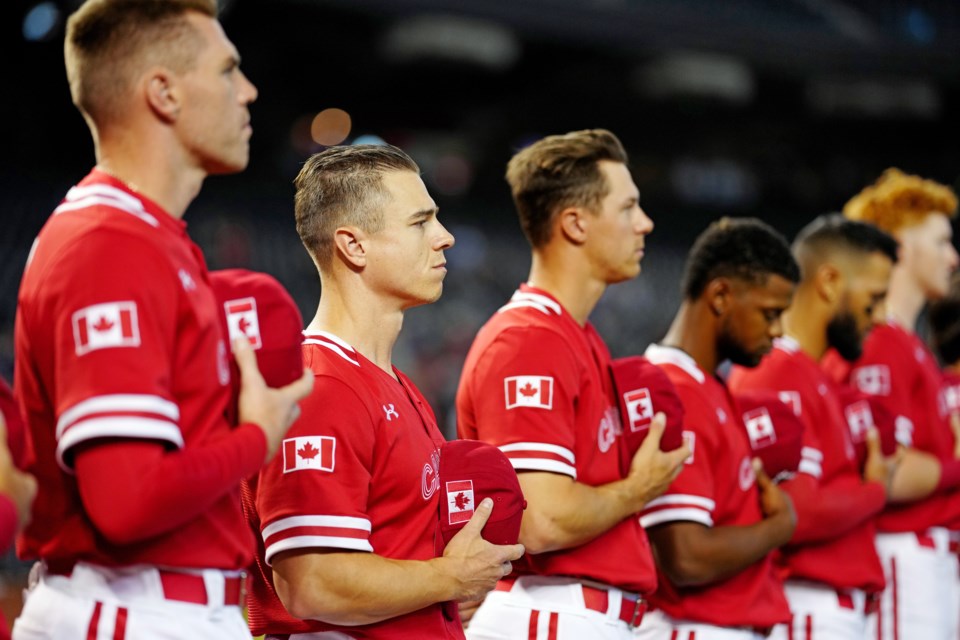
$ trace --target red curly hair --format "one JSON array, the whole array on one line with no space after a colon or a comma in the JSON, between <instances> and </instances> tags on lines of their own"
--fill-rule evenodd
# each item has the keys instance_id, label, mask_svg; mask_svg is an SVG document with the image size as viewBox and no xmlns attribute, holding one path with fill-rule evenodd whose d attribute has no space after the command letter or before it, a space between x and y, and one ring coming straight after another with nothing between
<instances>
[{"instance_id":1,"label":"red curly hair","mask_svg":"<svg viewBox=\"0 0 960 640\"><path fill-rule=\"evenodd\" d=\"M843 213L847 218L870 223L889 233L920 222L930 213L942 213L952 218L956 216L958 205L957 196L951 187L914 175L909 175L896 168L888 168L873 185L868 186L847 202L843 209Z\"/></svg>"}]
</instances>

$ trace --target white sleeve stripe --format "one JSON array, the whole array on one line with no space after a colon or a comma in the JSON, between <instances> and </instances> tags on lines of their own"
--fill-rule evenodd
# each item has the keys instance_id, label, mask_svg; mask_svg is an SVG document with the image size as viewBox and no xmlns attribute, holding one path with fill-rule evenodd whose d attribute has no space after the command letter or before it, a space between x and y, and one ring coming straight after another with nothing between
<instances>
[{"instance_id":1,"label":"white sleeve stripe","mask_svg":"<svg viewBox=\"0 0 960 640\"><path fill-rule=\"evenodd\" d=\"M553 453L568 460L571 464L575 464L575 457L573 452L566 448L556 445L541 443L521 442L498 446L502 452L507 453L518 451L531 451Z\"/></svg>"},{"instance_id":2,"label":"white sleeve stripe","mask_svg":"<svg viewBox=\"0 0 960 640\"><path fill-rule=\"evenodd\" d=\"M314 515L307 516L292 516L275 521L262 530L263 541L279 532L296 527L329 527L360 530L368 532L373 530L369 519L356 517L344 516Z\"/></svg>"},{"instance_id":3,"label":"white sleeve stripe","mask_svg":"<svg viewBox=\"0 0 960 640\"><path fill-rule=\"evenodd\" d=\"M802 459L798 467L798 471L814 476L816 478L820 478L822 475L822 469L821 465L812 461L806 459Z\"/></svg>"},{"instance_id":4,"label":"white sleeve stripe","mask_svg":"<svg viewBox=\"0 0 960 640\"><path fill-rule=\"evenodd\" d=\"M72 469L66 465L63 457L65 453L78 444L95 438L116 437L139 440L150 439L161 440L172 443L178 448L184 448L183 436L177 424L166 421L143 418L118 417L93 419L76 424L59 438L56 453L57 461L65 471L72 474Z\"/></svg>"},{"instance_id":5,"label":"white sleeve stripe","mask_svg":"<svg viewBox=\"0 0 960 640\"><path fill-rule=\"evenodd\" d=\"M270 565L273 556L280 552L292 549L317 548L337 548L373 552L373 548L369 541L365 539L348 538L325 536L297 536L278 541L265 549L265 562Z\"/></svg>"},{"instance_id":6,"label":"white sleeve stripe","mask_svg":"<svg viewBox=\"0 0 960 640\"><path fill-rule=\"evenodd\" d=\"M115 394L109 395L95 396L73 405L62 413L56 427L58 437L73 423L86 416L101 413L122 413L135 412L156 414L175 422L180 419L179 407L173 402L156 395L136 394Z\"/></svg>"},{"instance_id":7,"label":"white sleeve stripe","mask_svg":"<svg viewBox=\"0 0 960 640\"><path fill-rule=\"evenodd\" d=\"M642 527L647 528L660 524L668 522L681 521L691 521L703 524L709 527L713 527L713 520L710 514L700 509L664 509L640 516L640 523Z\"/></svg>"},{"instance_id":8,"label":"white sleeve stripe","mask_svg":"<svg viewBox=\"0 0 960 640\"><path fill-rule=\"evenodd\" d=\"M685 505L698 507L710 511L716 510L716 503L714 500L700 496L684 494L669 494L657 498L646 504L645 510L665 505Z\"/></svg>"},{"instance_id":9,"label":"white sleeve stripe","mask_svg":"<svg viewBox=\"0 0 960 640\"><path fill-rule=\"evenodd\" d=\"M803 446L801 450L801 456L809 458L818 462L822 462L823 458L823 453L819 450L812 447Z\"/></svg>"},{"instance_id":10,"label":"white sleeve stripe","mask_svg":"<svg viewBox=\"0 0 960 640\"><path fill-rule=\"evenodd\" d=\"M576 480L577 474L575 466L565 464L557 461L540 458L509 458L514 469L520 471L545 471L558 473L570 476Z\"/></svg>"}]
</instances>

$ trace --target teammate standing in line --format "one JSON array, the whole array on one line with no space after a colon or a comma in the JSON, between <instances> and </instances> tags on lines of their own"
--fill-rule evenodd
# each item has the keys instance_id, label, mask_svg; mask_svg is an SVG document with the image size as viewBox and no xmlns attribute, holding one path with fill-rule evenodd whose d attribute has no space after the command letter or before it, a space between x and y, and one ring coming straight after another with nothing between
<instances>
[{"instance_id":1,"label":"teammate standing in line","mask_svg":"<svg viewBox=\"0 0 960 640\"><path fill-rule=\"evenodd\" d=\"M793 616L790 629L778 629L777 638L814 638L828 640L865 640L868 613L884 584L883 572L874 546L875 518L887 503L890 473L875 430L867 435L868 456L861 476L848 423L835 384L819 366L819 361L831 346L850 362L860 356L863 340L881 311L898 245L891 237L871 225L850 221L836 214L818 218L800 232L792 249L803 273L793 304L783 317L785 336L779 340L770 354L755 368L737 368L729 378L733 392L770 388L795 412L804 423L804 445L800 473L781 485L792 499L799 523L778 562L786 571L785 589Z\"/></svg>"},{"instance_id":2,"label":"teammate standing in line","mask_svg":"<svg viewBox=\"0 0 960 640\"><path fill-rule=\"evenodd\" d=\"M627 156L617 137L605 130L586 130L544 138L517 153L508 163L507 174L523 230L534 251L529 279L480 331L467 357L457 396L458 429L461 437L479 439L501 447L517 471L528 506L523 516L520 539L529 553L517 567L517 575L500 582L471 620L467 633L469 638L628 638L646 609L642 597L654 590L656 579L648 541L635 515L675 477L689 452L684 446L667 454L658 449L665 422L659 415L628 470L620 467L620 420L609 367L610 353L587 318L608 285L638 276L646 238L654 226L639 205L639 193L626 166Z\"/></svg>"},{"instance_id":3,"label":"teammate standing in line","mask_svg":"<svg viewBox=\"0 0 960 640\"><path fill-rule=\"evenodd\" d=\"M660 587L651 601L655 608L638 630L635 637L646 640L749 640L766 637L774 625L788 621L790 614L780 581L774 572L771 552L789 540L797 521L789 498L763 472L758 460L753 460L749 439L740 418L741 412L716 371L725 360L741 366L755 367L781 332L781 315L790 304L800 272L783 237L758 220L724 218L710 225L698 238L689 254L682 285L683 302L663 342L649 346L645 356L664 369L678 391L685 408L684 435L692 451L683 471L663 496L649 503L640 518L648 532L661 574Z\"/></svg>"},{"instance_id":4,"label":"teammate standing in line","mask_svg":"<svg viewBox=\"0 0 960 640\"><path fill-rule=\"evenodd\" d=\"M313 393L303 402L303 414L284 441L281 455L261 472L252 495L262 541L249 617L254 633L274 638L463 638L456 608L443 602L480 599L524 552L521 545L495 546L481 539L480 532L492 510L491 499L469 507L473 518L447 545L441 558L434 557L440 532L438 516L440 448L444 441L430 407L412 382L392 365L392 351L407 309L439 299L446 271L444 253L455 241L437 218L438 210L419 176L419 167L403 151L389 145L333 147L309 158L295 181L297 231L319 271L322 292L317 313L305 332L304 359L316 377Z\"/></svg>"},{"instance_id":5,"label":"teammate standing in line","mask_svg":"<svg viewBox=\"0 0 960 640\"><path fill-rule=\"evenodd\" d=\"M250 638L241 610L242 569L250 563L255 546L239 505L239 483L273 455L312 383L308 374L289 387L273 391L264 385L249 344L235 347L242 375L239 428L232 428L222 416L230 395L228 353L201 251L190 241L182 217L207 175L240 172L248 162L250 106L258 92L238 68L239 56L217 21L214 0L90 0L68 19L65 58L71 94L93 133L98 166L65 197L41 231L28 260L19 295L16 323L16 387L30 431L33 453L27 469L37 478L39 489L32 516L18 549L22 557L43 560L12 635L19 640L79 638Z\"/></svg>"},{"instance_id":6,"label":"teammate standing in line","mask_svg":"<svg viewBox=\"0 0 960 640\"><path fill-rule=\"evenodd\" d=\"M898 419L899 439L928 458L933 496L904 505L891 505L879 516L877 543L887 582L880 608L880 630L870 635L885 640L916 638L939 640L957 638L959 588L956 554L950 551L949 530L960 530L960 464L954 456L955 440L946 415L937 404L941 378L935 358L915 332L918 317L927 302L938 299L947 292L951 273L958 267L958 255L952 244L951 218L957 213L957 197L949 187L890 168L873 184L845 204L844 213L848 218L871 223L895 237L900 244L899 259L892 273L886 308L887 320L873 329L864 344L864 352L849 374L849 382L866 394L877 396Z\"/></svg>"}]
</instances>

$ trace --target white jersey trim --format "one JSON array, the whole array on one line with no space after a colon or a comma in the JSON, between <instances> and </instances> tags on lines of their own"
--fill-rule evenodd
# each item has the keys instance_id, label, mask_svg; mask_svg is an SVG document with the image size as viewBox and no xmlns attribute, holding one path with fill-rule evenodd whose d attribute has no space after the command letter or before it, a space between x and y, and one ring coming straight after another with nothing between
<instances>
[{"instance_id":1,"label":"white jersey trim","mask_svg":"<svg viewBox=\"0 0 960 640\"><path fill-rule=\"evenodd\" d=\"M700 384L704 383L706 379L704 374L697 365L695 360L690 356L681 350L673 347L668 347L656 344L650 344L645 352L645 356L655 365L667 364L671 364L680 368Z\"/></svg>"},{"instance_id":2,"label":"white jersey trim","mask_svg":"<svg viewBox=\"0 0 960 640\"><path fill-rule=\"evenodd\" d=\"M309 515L303 516L292 516L275 521L262 530L262 534L264 541L269 537L287 529L298 527L331 527L353 529L371 532L372 526L369 519L349 516Z\"/></svg>"},{"instance_id":3,"label":"white jersey trim","mask_svg":"<svg viewBox=\"0 0 960 640\"><path fill-rule=\"evenodd\" d=\"M140 440L150 439L168 442L180 449L184 447L183 436L178 425L169 421L142 417L122 416L92 418L76 422L58 439L56 454L57 462L63 470L69 473L74 472L64 461L64 454L78 444L95 438L116 437Z\"/></svg>"},{"instance_id":4,"label":"white jersey trim","mask_svg":"<svg viewBox=\"0 0 960 640\"><path fill-rule=\"evenodd\" d=\"M499 309L498 309L497 313L502 313L517 308L533 308L547 315L551 315L549 309L532 301L514 301L506 304Z\"/></svg>"},{"instance_id":5,"label":"white jersey trim","mask_svg":"<svg viewBox=\"0 0 960 640\"><path fill-rule=\"evenodd\" d=\"M350 549L359 551L374 552L369 540L343 537L323 536L297 536L283 539L265 548L265 562L271 566L272 557L278 553L286 550L316 547Z\"/></svg>"},{"instance_id":6,"label":"white jersey trim","mask_svg":"<svg viewBox=\"0 0 960 640\"><path fill-rule=\"evenodd\" d=\"M557 445L543 443L521 442L504 445L498 447L502 452L507 453L518 451L538 451L552 453L564 458L572 464L576 462L575 457L572 451L564 447Z\"/></svg>"},{"instance_id":7,"label":"white jersey trim","mask_svg":"<svg viewBox=\"0 0 960 640\"><path fill-rule=\"evenodd\" d=\"M816 462L822 462L823 458L823 452L815 448L807 446L803 446L801 450L801 456L809 459Z\"/></svg>"},{"instance_id":8,"label":"white jersey trim","mask_svg":"<svg viewBox=\"0 0 960 640\"><path fill-rule=\"evenodd\" d=\"M508 458L511 464L515 470L524 471L546 471L558 473L569 476L576 480L577 472L575 467L558 461L539 458Z\"/></svg>"},{"instance_id":9,"label":"white jersey trim","mask_svg":"<svg viewBox=\"0 0 960 640\"><path fill-rule=\"evenodd\" d=\"M517 290L510 299L510 302L526 302L535 304L549 309L558 315L562 314L562 308L559 303L544 295L532 292L528 292Z\"/></svg>"},{"instance_id":10,"label":"white jersey trim","mask_svg":"<svg viewBox=\"0 0 960 640\"><path fill-rule=\"evenodd\" d=\"M699 523L709 527L713 527L713 520L711 515L707 512L698 508L674 508L672 509L666 509L647 514L641 516L639 520L642 527L647 528L667 522L682 521L691 521Z\"/></svg>"},{"instance_id":11,"label":"white jersey trim","mask_svg":"<svg viewBox=\"0 0 960 640\"><path fill-rule=\"evenodd\" d=\"M796 353L800 351L800 345L796 339L787 335L774 339L774 347L791 354Z\"/></svg>"},{"instance_id":12,"label":"white jersey trim","mask_svg":"<svg viewBox=\"0 0 960 640\"><path fill-rule=\"evenodd\" d=\"M678 505L693 506L701 508L711 512L715 510L717 504L714 500L700 496L685 494L672 494L659 497L647 503L643 510L666 505Z\"/></svg>"},{"instance_id":13,"label":"white jersey trim","mask_svg":"<svg viewBox=\"0 0 960 640\"><path fill-rule=\"evenodd\" d=\"M323 340L316 340L308 338L301 343L305 345L315 345L323 347L333 352L345 360L359 367L360 365L359 361L349 356L339 345Z\"/></svg>"},{"instance_id":14,"label":"white jersey trim","mask_svg":"<svg viewBox=\"0 0 960 640\"><path fill-rule=\"evenodd\" d=\"M98 205L110 207L131 214L155 228L159 227L159 222L156 217L146 212L142 202L135 197L124 191L106 184L96 184L79 187L75 186L69 190L64 201L54 211L54 215Z\"/></svg>"},{"instance_id":15,"label":"white jersey trim","mask_svg":"<svg viewBox=\"0 0 960 640\"><path fill-rule=\"evenodd\" d=\"M111 394L91 397L75 404L62 413L57 423L56 430L57 438L61 437L65 430L73 424L90 415L105 413L128 413L132 412L154 414L174 422L179 421L180 415L178 404L158 396L142 394Z\"/></svg>"},{"instance_id":16,"label":"white jersey trim","mask_svg":"<svg viewBox=\"0 0 960 640\"><path fill-rule=\"evenodd\" d=\"M822 477L822 466L817 462L807 459L802 459L798 467L798 472L805 473L819 479Z\"/></svg>"}]
</instances>

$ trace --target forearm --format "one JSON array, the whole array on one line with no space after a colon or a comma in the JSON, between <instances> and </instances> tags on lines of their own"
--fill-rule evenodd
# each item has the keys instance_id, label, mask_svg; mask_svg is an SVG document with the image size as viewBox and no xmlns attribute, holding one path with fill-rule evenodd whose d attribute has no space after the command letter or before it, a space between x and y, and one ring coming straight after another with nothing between
<instances>
[{"instance_id":1,"label":"forearm","mask_svg":"<svg viewBox=\"0 0 960 640\"><path fill-rule=\"evenodd\" d=\"M785 541L784 524L776 518L768 518L752 525L736 526L707 527L698 523L686 522L668 523L651 528L648 532L658 564L673 584L679 587L689 587L709 584L729 578L762 559Z\"/></svg>"},{"instance_id":2,"label":"forearm","mask_svg":"<svg viewBox=\"0 0 960 640\"><path fill-rule=\"evenodd\" d=\"M534 554L574 547L590 541L601 535L638 510L631 505L623 480L596 487L574 481L570 478L553 474L522 473L519 477L528 505L521 524L520 541L526 548L528 553Z\"/></svg>"},{"instance_id":3,"label":"forearm","mask_svg":"<svg viewBox=\"0 0 960 640\"><path fill-rule=\"evenodd\" d=\"M200 515L226 494L237 487L241 479L251 476L259 470L265 456L266 442L262 431L256 425L241 425L226 437L209 445L168 452L163 445L152 441L125 440L110 442L95 442L77 452L75 464L80 494L89 517L106 538L117 544L127 544L146 539L177 528Z\"/></svg>"},{"instance_id":4,"label":"forearm","mask_svg":"<svg viewBox=\"0 0 960 640\"><path fill-rule=\"evenodd\" d=\"M370 624L422 609L435 603L456 599L456 584L442 565L450 560L442 558L426 561L388 559L371 553L355 552L282 552L273 561L274 586L287 611L297 618L318 620L332 624L351 626Z\"/></svg>"},{"instance_id":5,"label":"forearm","mask_svg":"<svg viewBox=\"0 0 960 640\"><path fill-rule=\"evenodd\" d=\"M866 520L881 512L886 502L885 488L877 482L867 482L836 487L818 485L813 478L799 477L781 485L792 499L797 518L797 525L790 542L794 544L814 543L834 538L858 526Z\"/></svg>"}]
</instances>

